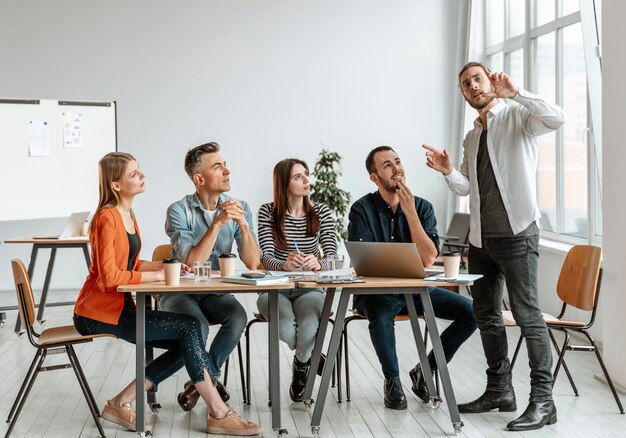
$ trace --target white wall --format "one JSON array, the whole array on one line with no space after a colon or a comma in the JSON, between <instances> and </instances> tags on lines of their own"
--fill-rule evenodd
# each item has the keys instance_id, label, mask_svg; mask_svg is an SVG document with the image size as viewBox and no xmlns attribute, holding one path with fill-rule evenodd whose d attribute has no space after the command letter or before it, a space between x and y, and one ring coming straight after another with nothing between
<instances>
[{"instance_id":1,"label":"white wall","mask_svg":"<svg viewBox=\"0 0 626 438\"><path fill-rule=\"evenodd\" d=\"M600 304L603 310L602 317L604 321L604 357L612 377L618 383L626 388L626 337L624 337L626 301L624 278L626 263L626 235L624 231L624 222L626 215L623 172L626 167L626 155L624 151L624 140L626 136L626 125L623 118L626 113L626 89L624 82L626 75L626 63L623 45L626 35L623 19L626 15L626 3L621 2L603 1L602 21L603 61L602 66L603 88L603 185L604 279Z\"/></svg>"},{"instance_id":2,"label":"white wall","mask_svg":"<svg viewBox=\"0 0 626 438\"><path fill-rule=\"evenodd\" d=\"M117 100L119 149L134 154L147 174L147 192L136 200L135 208L143 235L143 256L148 258L153 247L167 239L163 229L165 207L194 189L183 171L183 156L190 147L211 140L219 141L232 171L233 195L248 200L254 209L271 199L271 170L276 161L296 155L312 164L323 143L345 157L342 184L356 198L373 189L362 164L367 151L383 143L395 146L406 164L408 181L414 192L434 202L439 219L445 223L447 189L441 177L425 168L420 144L451 145L452 93L456 92L457 1L401 0L386 2L376 0L312 1L299 0L155 1L4 0L0 6L0 51L3 67L0 71L0 97L69 98L79 100ZM58 259L52 287L80 287L86 274L78 252ZM28 248L1 246L0 251L0 290L12 288L8 259L17 256L28 258ZM0 240L48 227L54 231L55 221L24 223L0 223ZM32 184L46 184L34 175ZM43 273L34 278L36 286L42 281ZM76 183L97 184L94 180Z\"/></svg>"}]
</instances>

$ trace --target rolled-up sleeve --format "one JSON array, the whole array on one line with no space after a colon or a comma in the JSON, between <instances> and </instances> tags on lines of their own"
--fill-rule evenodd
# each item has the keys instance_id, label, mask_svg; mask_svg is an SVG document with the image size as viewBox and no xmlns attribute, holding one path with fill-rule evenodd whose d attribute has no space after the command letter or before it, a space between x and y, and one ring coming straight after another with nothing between
<instances>
[{"instance_id":1,"label":"rolled-up sleeve","mask_svg":"<svg viewBox=\"0 0 626 438\"><path fill-rule=\"evenodd\" d=\"M180 202L176 202L168 208L166 216L165 230L171 242L173 251L177 258L184 262L187 258L187 255L196 244L194 235L188 222L186 216L184 209Z\"/></svg>"}]
</instances>

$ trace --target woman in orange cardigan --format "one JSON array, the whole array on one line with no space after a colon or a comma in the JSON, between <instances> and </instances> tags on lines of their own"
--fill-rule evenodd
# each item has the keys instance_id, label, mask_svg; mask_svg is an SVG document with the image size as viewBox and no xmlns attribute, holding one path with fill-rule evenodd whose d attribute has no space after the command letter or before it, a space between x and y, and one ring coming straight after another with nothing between
<instances>
[{"instance_id":1,"label":"woman in orange cardigan","mask_svg":"<svg viewBox=\"0 0 626 438\"><path fill-rule=\"evenodd\" d=\"M99 203L90 228L90 241L92 249L92 262L87 279L77 300L74 310L74 326L83 335L104 333L112 334L133 344L136 340L135 326L136 322L135 305L130 293L117 292L118 285L158 281L164 280L162 262L140 261L138 257L141 246L139 231L131 206L135 195L144 192L144 176L135 160L130 154L116 152L105 155L99 162ZM219 370L209 370L209 363L201 333L200 323L193 317L176 313L147 310L145 328L146 345L167 350L147 366L145 372L147 390L155 390L158 384L184 366L200 394L208 406L207 432L220 434L255 435L262 432L261 426L241 418L222 401L210 377L219 374ZM102 418L136 431L135 413L131 404L135 397L137 383L133 380L126 388L106 403L101 414Z\"/></svg>"}]
</instances>

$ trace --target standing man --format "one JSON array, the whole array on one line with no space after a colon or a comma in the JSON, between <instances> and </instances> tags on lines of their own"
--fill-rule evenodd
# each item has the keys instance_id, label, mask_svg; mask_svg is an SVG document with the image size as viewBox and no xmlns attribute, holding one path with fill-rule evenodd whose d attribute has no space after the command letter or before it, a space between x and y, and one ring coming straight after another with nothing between
<instances>
[{"instance_id":1,"label":"standing man","mask_svg":"<svg viewBox=\"0 0 626 438\"><path fill-rule=\"evenodd\" d=\"M368 154L365 164L371 180L379 189L375 192L364 196L352 205L349 215L348 233L350 241L384 242L412 242L416 244L424 266L431 266L438 254L439 240L433 207L427 200L414 196L405 182L404 168L396 152L390 146L379 146ZM391 409L406 409L407 403L400 379L394 327L396 315L408 312L404 295L354 295L354 308L368 317L370 336L384 374L384 405ZM453 321L440 335L446 360L450 361L463 342L470 337L477 327L472 312L471 300L458 294L442 288L430 287L429 291L436 317ZM419 362L409 373L413 392L425 403L429 401L430 394L424 380L421 366ZM414 295L413 299L418 313L424 311L420 295ZM437 368L433 351L427 356L432 372Z\"/></svg>"},{"instance_id":2,"label":"standing man","mask_svg":"<svg viewBox=\"0 0 626 438\"><path fill-rule=\"evenodd\" d=\"M218 255L222 253L230 253L235 240L241 260L250 269L256 269L260 262L261 256L254 231L252 214L246 202L232 199L224 193L230 190L230 171L219 151L219 143L211 142L190 149L185 158L185 170L195 186L196 191L171 205L167 211L165 230L171 241L173 254L187 265L192 266L194 261L211 261L212 269L219 269ZM232 294L220 293L216 294L162 294L159 303L161 310L192 315L200 321L204 341L208 338L209 324L220 324L220 328L209 349L210 374L218 379L223 364L238 343L247 323L246 310ZM191 381L185 384L185 390L178 395L178 402L185 411L192 410L200 396ZM231 396L219 381L216 386L224 402Z\"/></svg>"},{"instance_id":3,"label":"standing man","mask_svg":"<svg viewBox=\"0 0 626 438\"><path fill-rule=\"evenodd\" d=\"M490 72L482 63L470 62L459 73L459 82L464 98L479 113L473 129L467 133L463 146L464 153L460 170L455 169L447 152L425 145L428 166L442 173L452 191L460 196L470 195L470 227L469 272L485 275L472 286L474 314L478 323L488 367L486 392L476 400L459 406L460 413L478 413L498 409L502 411L517 411L512 381L506 334L501 311L504 282L507 288L512 313L526 341L531 371L530 402L523 414L508 424L506 429L514 431L539 429L545 425L556 423L557 415L552 396L552 356L549 336L538 302L537 273L539 232L536 223L540 216L536 198L537 136L556 130L564 123L564 114L561 108L517 87L505 73ZM512 99L515 103L507 105L500 98Z\"/></svg>"}]
</instances>

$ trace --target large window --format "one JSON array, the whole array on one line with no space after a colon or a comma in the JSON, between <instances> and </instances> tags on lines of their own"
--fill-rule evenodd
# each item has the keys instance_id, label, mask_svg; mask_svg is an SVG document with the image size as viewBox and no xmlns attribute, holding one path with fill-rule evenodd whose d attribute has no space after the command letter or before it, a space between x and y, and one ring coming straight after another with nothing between
<instances>
[{"instance_id":1,"label":"large window","mask_svg":"<svg viewBox=\"0 0 626 438\"><path fill-rule=\"evenodd\" d=\"M601 237L601 196L600 177L601 167L598 163L600 145L594 140L592 120L599 120L600 115L592 116L594 99L589 96L600 87L590 87L589 79L599 80L596 74L589 74L590 63L597 62L599 72L599 58L591 56L584 51L598 46L594 7L599 1L588 0L592 8L581 11L579 0L482 0L482 20L474 20L481 24L484 34L483 61L493 70L506 71L519 86L559 104L566 111L567 122L559 131L539 137L539 160L537 178L538 202L542 215L539 224L543 237L575 243L580 241L597 242ZM585 44L586 37L596 39L595 43ZM586 20L592 21L591 25L584 26Z\"/></svg>"}]
</instances>

